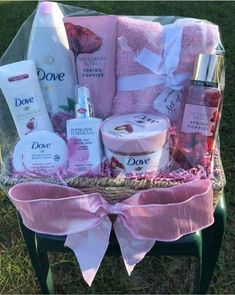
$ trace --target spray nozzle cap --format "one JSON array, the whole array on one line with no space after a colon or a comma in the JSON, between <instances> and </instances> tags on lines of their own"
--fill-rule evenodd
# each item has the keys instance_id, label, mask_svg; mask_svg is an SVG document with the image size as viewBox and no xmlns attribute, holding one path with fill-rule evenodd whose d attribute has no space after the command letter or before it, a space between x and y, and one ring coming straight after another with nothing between
<instances>
[{"instance_id":1,"label":"spray nozzle cap","mask_svg":"<svg viewBox=\"0 0 235 295\"><path fill-rule=\"evenodd\" d=\"M75 85L75 91L77 99L76 110L76 117L81 117L83 118L90 117L93 115L92 111L92 107L89 101L90 97L90 92L88 88L86 87L81 87L77 85L76 87Z\"/></svg>"},{"instance_id":2,"label":"spray nozzle cap","mask_svg":"<svg viewBox=\"0 0 235 295\"><path fill-rule=\"evenodd\" d=\"M220 55L204 54L199 54L196 58L192 80L195 81L201 81L215 86L213 87L217 87L221 80L222 75L224 67L224 56Z\"/></svg>"},{"instance_id":3,"label":"spray nozzle cap","mask_svg":"<svg viewBox=\"0 0 235 295\"><path fill-rule=\"evenodd\" d=\"M86 87L84 87L76 86L76 93L78 101L79 103L79 100L86 100L88 101L90 97L90 93L88 88Z\"/></svg>"}]
</instances>

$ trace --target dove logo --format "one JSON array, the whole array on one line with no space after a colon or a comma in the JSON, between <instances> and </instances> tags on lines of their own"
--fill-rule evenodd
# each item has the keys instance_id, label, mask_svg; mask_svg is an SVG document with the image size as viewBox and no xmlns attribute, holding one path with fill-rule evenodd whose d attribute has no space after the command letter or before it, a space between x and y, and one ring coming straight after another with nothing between
<instances>
[{"instance_id":1,"label":"dove logo","mask_svg":"<svg viewBox=\"0 0 235 295\"><path fill-rule=\"evenodd\" d=\"M18 107L22 105L24 106L30 104L34 102L34 97L29 97L31 98L20 99L22 98L17 98L13 99L15 100L15 107Z\"/></svg>"},{"instance_id":2,"label":"dove logo","mask_svg":"<svg viewBox=\"0 0 235 295\"><path fill-rule=\"evenodd\" d=\"M144 165L148 165L150 161L150 158L142 159L138 159L138 158L136 159L132 157L131 159L130 157L127 163L127 165L138 165L136 166L142 165L140 166Z\"/></svg>"},{"instance_id":3,"label":"dove logo","mask_svg":"<svg viewBox=\"0 0 235 295\"><path fill-rule=\"evenodd\" d=\"M38 149L49 149L51 145L50 143L45 143L47 144L43 143L40 143L36 141L33 141L31 149L35 150Z\"/></svg>"},{"instance_id":4,"label":"dove logo","mask_svg":"<svg viewBox=\"0 0 235 295\"><path fill-rule=\"evenodd\" d=\"M37 73L39 80L40 81L44 80L49 81L62 81L60 82L64 81L65 77L65 73L62 72L60 73L47 72L45 71L41 68L37 68Z\"/></svg>"}]
</instances>

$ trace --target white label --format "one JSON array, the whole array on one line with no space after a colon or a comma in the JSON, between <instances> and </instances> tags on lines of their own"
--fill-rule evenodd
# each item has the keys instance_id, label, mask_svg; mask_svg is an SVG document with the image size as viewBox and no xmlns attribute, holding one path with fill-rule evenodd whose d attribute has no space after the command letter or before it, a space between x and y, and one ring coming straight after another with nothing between
<instances>
[{"instance_id":1,"label":"white label","mask_svg":"<svg viewBox=\"0 0 235 295\"><path fill-rule=\"evenodd\" d=\"M101 164L102 150L100 136L100 127L101 121L95 120L97 119L92 120L92 118L88 119L82 118L84 119L75 119L67 121L67 137L68 141L69 163L69 168L76 171L81 172L86 172L90 170L97 170L97 172L100 172Z\"/></svg>"},{"instance_id":2,"label":"white label","mask_svg":"<svg viewBox=\"0 0 235 295\"><path fill-rule=\"evenodd\" d=\"M14 120L18 131L20 136L21 137L28 134L32 131L43 129L53 129L49 128L50 122L48 115L42 112L46 110L42 106L39 95L34 89L27 89L27 92L24 88L18 90L16 95L16 90L8 90L8 92L10 99L8 99L8 103L12 113L14 114Z\"/></svg>"},{"instance_id":3,"label":"white label","mask_svg":"<svg viewBox=\"0 0 235 295\"><path fill-rule=\"evenodd\" d=\"M142 155L121 155L113 152L108 149L105 149L105 153L110 163L114 176L122 175L124 176L128 176L128 174L135 174L150 173L154 172L157 173L167 165L169 161L169 149L170 148L166 147L158 151Z\"/></svg>"},{"instance_id":4,"label":"white label","mask_svg":"<svg viewBox=\"0 0 235 295\"><path fill-rule=\"evenodd\" d=\"M215 107L197 106L199 105L186 104L185 107L182 124L181 131L187 133L194 133L198 132L206 136L212 136L214 131L216 118L217 114L217 108Z\"/></svg>"},{"instance_id":5,"label":"white label","mask_svg":"<svg viewBox=\"0 0 235 295\"><path fill-rule=\"evenodd\" d=\"M66 144L64 140L57 135L51 132L45 131L34 131L28 135L24 136L17 144L14 150L13 157L13 166L17 172L28 170L32 172L39 172L45 174L54 173L58 167L62 167L67 165L68 153Z\"/></svg>"},{"instance_id":6,"label":"white label","mask_svg":"<svg viewBox=\"0 0 235 295\"><path fill-rule=\"evenodd\" d=\"M52 171L56 170L56 168L63 165L64 163L64 150L61 154L60 147L57 145L56 149L50 142L48 138L48 141L44 140L45 141L32 141L32 143L30 147L30 151L26 152L28 153L23 155L23 161L25 165L25 167L31 171L43 171L44 173L48 173Z\"/></svg>"},{"instance_id":7,"label":"white label","mask_svg":"<svg viewBox=\"0 0 235 295\"><path fill-rule=\"evenodd\" d=\"M117 116L107 120L103 127L104 132L109 134L115 137L126 138L128 139L133 138L143 138L147 136L156 135L157 133L166 132L168 128L169 124L167 118L157 115L153 114L137 113L128 114Z\"/></svg>"},{"instance_id":8,"label":"white label","mask_svg":"<svg viewBox=\"0 0 235 295\"><path fill-rule=\"evenodd\" d=\"M56 28L51 28L36 28L32 29L27 58L35 61L39 81L46 105L49 112L53 115L59 112L69 111L70 106L68 103L68 97L72 100L74 99L74 85L75 87L74 71L69 53L67 37L64 29ZM46 47L41 45L46 43Z\"/></svg>"},{"instance_id":9,"label":"white label","mask_svg":"<svg viewBox=\"0 0 235 295\"><path fill-rule=\"evenodd\" d=\"M165 89L165 90L158 95L154 101L153 106L155 110L165 115L172 121L177 121L179 112L180 105L182 97L182 90L178 91L168 88Z\"/></svg>"},{"instance_id":10,"label":"white label","mask_svg":"<svg viewBox=\"0 0 235 295\"><path fill-rule=\"evenodd\" d=\"M155 73L159 66L161 61L161 57L158 55L154 53L148 49L147 48L143 48L134 61L139 63L142 65L153 72L154 73Z\"/></svg>"}]
</instances>

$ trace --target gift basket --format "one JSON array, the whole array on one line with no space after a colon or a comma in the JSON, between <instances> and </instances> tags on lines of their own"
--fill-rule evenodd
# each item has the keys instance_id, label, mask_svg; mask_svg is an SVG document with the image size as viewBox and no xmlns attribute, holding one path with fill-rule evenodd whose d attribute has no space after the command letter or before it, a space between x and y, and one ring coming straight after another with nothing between
<instances>
[{"instance_id":1,"label":"gift basket","mask_svg":"<svg viewBox=\"0 0 235 295\"><path fill-rule=\"evenodd\" d=\"M98 267L109 238L103 238L103 231L111 231L111 222L107 215L118 215L114 227L128 272L145 256L136 257L138 246L134 247L129 233L142 243L142 253L150 250L156 240L172 241L183 235L208 226L213 222L213 208L217 203L226 182L220 157L218 129L222 111L224 83L224 49L222 45L218 26L204 20L177 17L125 16L104 15L90 10L49 2L40 2L36 12L25 21L1 60L0 75L1 94L0 109L2 168L0 179L1 187L5 190L20 213L26 226L39 232L54 234L68 234L66 245L75 250L76 234L87 243L82 232L90 230L102 241L104 247L93 268ZM55 228L56 212L70 223L67 229ZM85 222L82 218L94 220L94 227L83 227L72 219L79 212L78 220ZM152 223L165 224L166 235L151 228ZM90 284L94 276L83 271L83 277ZM83 270L87 269L79 253L74 250ZM173 218L177 216L178 223L173 225ZM126 248L125 243L132 243L132 247Z\"/></svg>"}]
</instances>

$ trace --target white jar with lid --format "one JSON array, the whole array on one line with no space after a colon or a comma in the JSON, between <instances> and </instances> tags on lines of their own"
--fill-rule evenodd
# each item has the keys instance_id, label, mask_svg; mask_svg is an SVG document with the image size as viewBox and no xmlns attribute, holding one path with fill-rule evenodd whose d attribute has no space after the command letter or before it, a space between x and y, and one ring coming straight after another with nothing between
<instances>
[{"instance_id":1,"label":"white jar with lid","mask_svg":"<svg viewBox=\"0 0 235 295\"><path fill-rule=\"evenodd\" d=\"M106 156L110 162L113 176L123 175L122 176L140 175L148 173L157 173L166 167L169 162L169 128L170 124L168 118L162 115L139 113L129 113L131 114L117 115L113 116L105 120L102 125L101 128L102 139L104 144Z\"/></svg>"}]
</instances>

